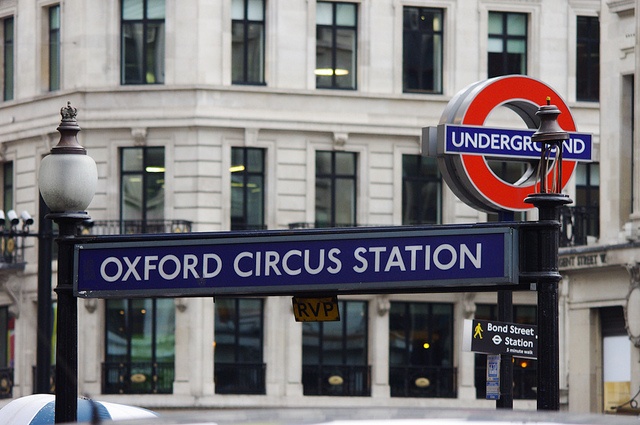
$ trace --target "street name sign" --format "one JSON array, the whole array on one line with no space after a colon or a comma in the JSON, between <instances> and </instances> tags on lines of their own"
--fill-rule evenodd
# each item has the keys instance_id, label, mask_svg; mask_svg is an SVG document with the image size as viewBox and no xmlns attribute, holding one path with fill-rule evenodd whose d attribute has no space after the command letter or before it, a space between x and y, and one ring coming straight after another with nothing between
<instances>
[{"instance_id":1,"label":"street name sign","mask_svg":"<svg viewBox=\"0 0 640 425\"><path fill-rule=\"evenodd\" d=\"M464 321L463 344L463 351L469 351L490 354L507 354L517 357L535 359L537 358L537 342L538 338L536 326L514 323L470 319Z\"/></svg>"},{"instance_id":2,"label":"street name sign","mask_svg":"<svg viewBox=\"0 0 640 425\"><path fill-rule=\"evenodd\" d=\"M423 291L432 288L447 288L504 285L517 285L519 281L518 232L516 226L468 225L454 226L367 228L257 232L225 232L154 236L150 238L121 236L77 238L74 248L74 295L87 298L273 295L370 293Z\"/></svg>"}]
</instances>

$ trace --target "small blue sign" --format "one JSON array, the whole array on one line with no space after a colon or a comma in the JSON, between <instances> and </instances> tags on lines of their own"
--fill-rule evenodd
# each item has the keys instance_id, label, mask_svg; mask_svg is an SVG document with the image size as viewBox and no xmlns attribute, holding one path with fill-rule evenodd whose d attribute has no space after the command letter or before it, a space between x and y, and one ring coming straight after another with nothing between
<instances>
[{"instance_id":1,"label":"small blue sign","mask_svg":"<svg viewBox=\"0 0 640 425\"><path fill-rule=\"evenodd\" d=\"M539 159L541 145L531 140L534 130L520 130L474 126L444 124L445 130L444 135L445 139L444 148L446 154L469 154L500 158ZM570 132L570 139L563 141L562 159L583 162L592 162L592 134Z\"/></svg>"},{"instance_id":2,"label":"small blue sign","mask_svg":"<svg viewBox=\"0 0 640 425\"><path fill-rule=\"evenodd\" d=\"M253 233L225 232L183 235L179 238L145 240L111 237L107 243L88 239L75 245L74 289L77 296L89 298L130 297L134 296L155 297L235 295L257 294L270 295L300 293L404 291L431 287L518 284L517 233L514 228L502 227L441 226L427 229L404 228L331 232L261 232Z\"/></svg>"}]
</instances>

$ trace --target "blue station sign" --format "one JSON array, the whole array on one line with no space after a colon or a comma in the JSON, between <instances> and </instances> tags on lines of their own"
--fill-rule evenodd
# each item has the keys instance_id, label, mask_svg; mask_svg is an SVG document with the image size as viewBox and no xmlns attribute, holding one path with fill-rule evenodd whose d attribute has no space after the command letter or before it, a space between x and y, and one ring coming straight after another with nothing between
<instances>
[{"instance_id":1,"label":"blue station sign","mask_svg":"<svg viewBox=\"0 0 640 425\"><path fill-rule=\"evenodd\" d=\"M112 237L108 242L104 239L80 241L74 245L74 292L77 297L89 298L215 296L270 295L304 293L361 293L421 291L436 287L488 286L518 283L518 257L517 228L498 226L470 226L440 226L436 228L382 228L329 231L307 231L243 233L237 232L199 233L173 238L146 240L142 238Z\"/></svg>"},{"instance_id":2,"label":"blue station sign","mask_svg":"<svg viewBox=\"0 0 640 425\"><path fill-rule=\"evenodd\" d=\"M462 125L444 124L444 154L467 154L501 158L532 159L540 159L540 144L532 142L531 137L536 130L524 130ZM592 162L592 135L585 133L569 132L570 138L563 143L563 159L581 162Z\"/></svg>"}]
</instances>

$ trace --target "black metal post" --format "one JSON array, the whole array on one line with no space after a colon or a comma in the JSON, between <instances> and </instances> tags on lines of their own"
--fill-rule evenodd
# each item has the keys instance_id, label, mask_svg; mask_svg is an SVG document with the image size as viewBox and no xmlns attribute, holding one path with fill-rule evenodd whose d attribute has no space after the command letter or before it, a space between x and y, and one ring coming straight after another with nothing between
<instances>
[{"instance_id":1,"label":"black metal post","mask_svg":"<svg viewBox=\"0 0 640 425\"><path fill-rule=\"evenodd\" d=\"M560 233L560 207L573 202L567 195L555 193L539 193L528 196L524 201L534 205L539 211L539 221L549 225L541 228L539 234L538 253L537 251L539 276L537 283L538 349L537 390L537 409L557 411L560 407L559 388L559 334L558 311L558 284L561 279L558 264L558 257Z\"/></svg>"},{"instance_id":2,"label":"black metal post","mask_svg":"<svg viewBox=\"0 0 640 425\"><path fill-rule=\"evenodd\" d=\"M35 393L51 393L51 353L52 319L51 281L52 269L52 222L44 217L48 212L48 208L40 196L38 227L39 231L38 240L38 249L37 316L37 340Z\"/></svg>"},{"instance_id":3,"label":"black metal post","mask_svg":"<svg viewBox=\"0 0 640 425\"><path fill-rule=\"evenodd\" d=\"M77 308L77 299L73 293L73 272L74 258L73 245L79 224L90 218L86 212L65 212L61 213L52 213L46 216L59 224L59 234L57 241L59 249L58 254L58 282L55 291L58 299L57 316L57 332L55 385L55 423L75 422L77 418L77 398L78 394L77 373L78 369L77 358L77 341L78 331Z\"/></svg>"},{"instance_id":4,"label":"black metal post","mask_svg":"<svg viewBox=\"0 0 640 425\"><path fill-rule=\"evenodd\" d=\"M502 354L500 361L500 397L496 402L496 408L501 409L513 409L513 356L509 354ZM497 295L498 315L498 321L505 322L513 322L513 294L511 290L499 290ZM513 222L515 219L515 214L511 211L501 211L499 214L499 222Z\"/></svg>"}]
</instances>

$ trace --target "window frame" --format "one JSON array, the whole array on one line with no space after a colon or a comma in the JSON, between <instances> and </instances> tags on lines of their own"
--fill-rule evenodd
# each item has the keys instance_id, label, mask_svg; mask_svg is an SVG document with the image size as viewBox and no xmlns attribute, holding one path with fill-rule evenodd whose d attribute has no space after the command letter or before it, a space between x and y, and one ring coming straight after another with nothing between
<instances>
[{"instance_id":1,"label":"window frame","mask_svg":"<svg viewBox=\"0 0 640 425\"><path fill-rule=\"evenodd\" d=\"M120 209L120 222L141 220L141 225L142 233L146 233L146 226L149 222L148 211L148 196L149 181L152 176L156 176L160 173L162 174L163 188L166 177L166 172L164 169L166 162L166 150L164 146L143 146L139 147L122 147L119 149L120 165L120 191L119 195L120 199L119 205ZM140 212L140 217L136 218L125 217L125 209L124 204L125 200L124 191L125 177L139 175L141 179L142 189L142 194ZM140 170L127 170L124 165L125 157L125 151L134 151L139 149L142 153L142 160ZM155 172L149 172L149 158L151 150L161 150L163 155L163 171ZM163 194L162 218L154 218L158 220L164 219L166 204L166 194Z\"/></svg>"},{"instance_id":2,"label":"window frame","mask_svg":"<svg viewBox=\"0 0 640 425\"><path fill-rule=\"evenodd\" d=\"M48 89L50 92L60 90L61 86L61 9L60 4L56 4L49 6L47 10L48 22L47 29L48 27ZM57 29L53 24L54 14L57 14Z\"/></svg>"},{"instance_id":3,"label":"window frame","mask_svg":"<svg viewBox=\"0 0 640 425\"><path fill-rule=\"evenodd\" d=\"M446 9L434 7L408 6L403 6L402 13L403 32L402 45L402 92L407 93L443 94L444 72L444 54L445 44L444 35L445 17ZM433 37L437 35L440 37L439 48L440 52L439 57L439 70L436 70L435 61L432 70L434 74L439 74L438 81L433 80L433 89L425 89L421 87L414 88L409 87L406 74L408 73L407 60L408 52L407 35L411 33L421 34L426 33ZM406 12L410 9L416 9L420 15L424 11L435 12L439 12L441 26L440 30L423 31L419 29L412 31L406 30ZM421 41L421 52L425 43ZM424 70L421 66L419 70Z\"/></svg>"},{"instance_id":4,"label":"window frame","mask_svg":"<svg viewBox=\"0 0 640 425\"><path fill-rule=\"evenodd\" d=\"M600 24L598 16L590 16L578 15L576 18L576 101L599 102L599 85L600 69L599 64L600 52L599 48L600 38ZM587 36L581 37L581 21L586 21L586 30ZM581 45L584 45L584 54L581 54ZM597 31L597 35L592 33L594 26ZM581 64L581 59L587 63L583 66ZM585 81L584 88L580 81Z\"/></svg>"},{"instance_id":5,"label":"window frame","mask_svg":"<svg viewBox=\"0 0 640 425\"><path fill-rule=\"evenodd\" d=\"M231 195L230 222L230 230L261 230L266 228L265 223L265 204L266 180L265 173L266 157L267 153L265 148L249 147L231 146L231 152L232 162L230 167ZM260 211L260 215L262 219L260 223L249 223L249 210L248 193L250 181L257 177L261 179ZM234 180L234 176L241 176L243 190L242 191L242 219L243 223L234 222L234 193L238 193L233 188ZM251 151L260 151L261 155L261 161L260 172L246 169L248 162L248 156ZM236 166L233 162L234 152L242 152L242 162L243 170L233 171L232 169Z\"/></svg>"},{"instance_id":6,"label":"window frame","mask_svg":"<svg viewBox=\"0 0 640 425\"><path fill-rule=\"evenodd\" d=\"M334 227L357 226L358 220L358 181L359 177L358 168L359 155L357 152L329 150L316 150L315 153L315 206L314 210L315 214L314 223L314 227ZM338 209L336 205L337 195L337 180L347 180L351 181L353 185L352 212L352 221L348 223L337 223L336 218ZM319 203L318 194L319 179L329 180L330 184L329 193L330 191L329 221L323 222L318 220ZM348 154L352 156L353 165L353 174L341 174L336 171L336 155ZM317 164L319 154L324 154L328 152L331 156L330 172L324 174L319 172Z\"/></svg>"},{"instance_id":7,"label":"window frame","mask_svg":"<svg viewBox=\"0 0 640 425\"><path fill-rule=\"evenodd\" d=\"M391 301L389 313L389 381L391 397L416 397L453 398L457 397L456 377L457 373L455 366L454 347L455 332L454 327L454 303L441 302ZM439 348L430 346L443 340L443 344L448 344L444 348L443 363L446 357L449 365L423 364L413 361L417 352L412 335L427 332L425 343L430 344L425 347L425 353L429 354L429 361L423 363L431 363L438 354L433 355L429 350ZM397 330L392 321L395 308L402 309L400 316L403 320L398 329L404 330L401 347L405 346L402 355L403 359L399 362L393 362L393 333ZM446 331L447 335L435 334L437 316L434 312L434 308L447 308L449 319ZM416 307L425 307L428 311L426 318L427 325L423 328L414 327L415 322L420 320L420 316L412 313ZM401 352L395 349L395 353Z\"/></svg>"},{"instance_id":8,"label":"window frame","mask_svg":"<svg viewBox=\"0 0 640 425\"><path fill-rule=\"evenodd\" d=\"M429 158L419 154L402 154L402 224L405 225L430 224L442 224L443 199L443 184L442 177L434 158ZM407 201L405 197L409 188L407 187L409 182L413 182L417 184L413 187L413 197L417 199L420 198L416 193L422 191L426 185L436 184L437 189L436 200L436 220L432 222L419 220L407 221L408 212L406 208ZM425 161L434 162L430 166L435 167L436 173L436 177L422 175L420 172L417 176L407 176L404 165L405 157L414 157L418 163L416 169L421 170ZM413 210L417 209L417 214L411 214L411 218L419 218L425 216L424 211L427 207L426 202L418 202Z\"/></svg>"},{"instance_id":9,"label":"window frame","mask_svg":"<svg viewBox=\"0 0 640 425\"><path fill-rule=\"evenodd\" d=\"M369 300L343 300L338 302L341 320L334 322L302 322L302 376L303 394L307 396L371 396L371 367L369 363ZM358 357L361 361L357 362L351 361L347 353L350 345L354 339L350 337L349 329L350 323L349 307L358 308L365 324L362 329L364 334ZM331 347L340 346L341 358L339 362L325 361L324 353L331 350L325 349L325 339L326 327L335 327L340 326L340 336L339 341L335 338L331 340ZM314 356L308 354L307 350L317 348L317 361L310 361ZM317 344L308 344L304 341L316 340ZM331 335L337 337L336 332Z\"/></svg>"},{"instance_id":10,"label":"window frame","mask_svg":"<svg viewBox=\"0 0 640 425\"><path fill-rule=\"evenodd\" d=\"M526 75L529 71L529 62L528 58L530 49L529 42L529 34L531 13L496 10L489 10L487 16L487 78L490 78L507 75ZM509 41L519 41L524 41L525 51L522 55L522 59L524 63L520 64L521 72L514 73L509 70L509 58L508 45ZM492 62L490 57L489 44L492 39L501 41L502 49L500 53L501 63L499 72L492 73ZM509 34L508 29L508 20L510 15L520 15L524 17L524 35ZM499 34L491 33L489 27L488 23L491 19L491 14L497 14L501 15L502 27L502 33Z\"/></svg>"},{"instance_id":11,"label":"window frame","mask_svg":"<svg viewBox=\"0 0 640 425\"><path fill-rule=\"evenodd\" d=\"M215 305L214 326L214 332L216 343L216 350L214 350L214 383L218 383L223 375L234 378L238 381L226 387L215 384L215 394L266 394L266 366L264 358L265 337L264 333L265 325L265 300L261 298L224 298L224 301L232 301L234 305L234 314L231 320L233 321L234 357L233 361L222 362L218 359L221 348L218 343L220 334L218 330L219 306ZM258 308L260 320L259 335L259 357L249 362L240 358L241 339L248 337L242 334L242 304L255 303L256 301L260 304ZM255 381L247 383L247 379ZM254 308L249 306L250 310Z\"/></svg>"},{"instance_id":12,"label":"window frame","mask_svg":"<svg viewBox=\"0 0 640 425\"><path fill-rule=\"evenodd\" d=\"M1 19L2 25L2 58L2 91L3 101L9 101L14 99L15 93L15 20L12 14Z\"/></svg>"},{"instance_id":13,"label":"window frame","mask_svg":"<svg viewBox=\"0 0 640 425\"><path fill-rule=\"evenodd\" d=\"M103 394L172 394L175 371L176 348L175 343L176 322L174 305L173 300L165 298L143 298L139 299L121 299L105 300L104 355L102 390ZM133 311L135 307L134 302L151 301L150 359L146 361L138 360L134 361L132 357L132 351L135 322ZM173 347L172 362L158 362L159 311L158 302L166 303L168 307L173 313L173 327L172 332L167 334L173 336ZM124 303L122 313L125 327L122 331L126 339L125 354L111 358L116 355L109 352L109 326L111 322L109 318L109 303L120 303ZM144 370L144 366L148 366L147 370L151 376L148 390L135 389L137 384L145 384L147 380L136 379L133 375L145 375L140 372L133 373L137 370ZM169 376L162 376L164 371Z\"/></svg>"},{"instance_id":14,"label":"window frame","mask_svg":"<svg viewBox=\"0 0 640 425\"><path fill-rule=\"evenodd\" d=\"M318 1L316 4L316 14L317 12L317 5L322 3L331 4L332 10L332 24L319 24L316 20L315 27L316 53L315 57L316 67L314 71L315 77L315 85L316 89L346 90L358 90L358 37L359 3L330 1ZM336 75L337 63L337 52L338 48L336 35L338 31L349 31L353 33L353 42L354 50L352 54L353 69L349 71L353 73L352 82L349 86L340 86L338 79L341 75ZM318 35L321 29L327 29L331 31L332 36L331 51L331 65L330 84L319 84L326 75L321 75L318 66L318 47L319 39ZM354 10L355 21L353 25L341 25L337 23L338 18L337 11L339 5L344 6L352 6Z\"/></svg>"},{"instance_id":15,"label":"window frame","mask_svg":"<svg viewBox=\"0 0 640 425\"><path fill-rule=\"evenodd\" d=\"M241 85L266 85L265 76L266 52L266 0L260 0L262 3L262 20L249 18L249 2L252 0L236 0L242 2L243 6L243 19L232 19L231 38L232 36L232 46L231 50L232 54L232 84ZM249 34L251 26L259 26L261 39L261 56L259 65L260 67L259 78L255 80L250 79L249 52L249 38ZM233 79L234 73L234 46L233 42L234 28L236 25L241 27L243 39L241 44L242 52L242 78L238 79Z\"/></svg>"},{"instance_id":16,"label":"window frame","mask_svg":"<svg viewBox=\"0 0 640 425\"><path fill-rule=\"evenodd\" d=\"M163 39L162 64L154 62L153 66L161 69L160 75L153 74L156 81L148 81L149 69L150 67L148 61L144 58L148 58L148 43L143 42L141 48L142 50L140 63L141 67L140 73L142 77L141 79L127 79L127 51L125 39L125 28L129 25L134 25L138 24L142 25L142 40L147 40L149 31L154 26L162 27L162 33L165 34L166 10L163 18L148 18L148 5L150 0L140 0L142 3L142 18L134 19L124 19L125 5L125 0L121 0L120 5L120 69L121 67L120 77L121 85L143 85L164 84L165 80L165 66L166 44Z\"/></svg>"}]
</instances>

